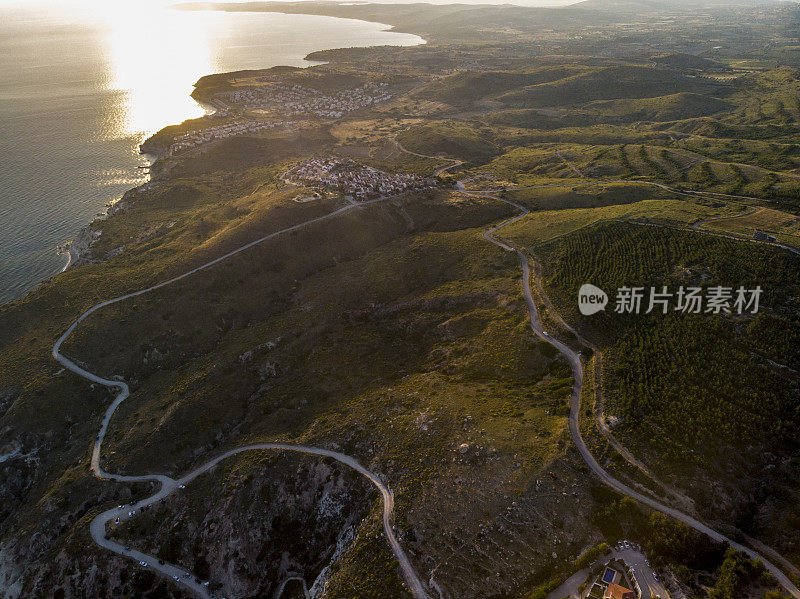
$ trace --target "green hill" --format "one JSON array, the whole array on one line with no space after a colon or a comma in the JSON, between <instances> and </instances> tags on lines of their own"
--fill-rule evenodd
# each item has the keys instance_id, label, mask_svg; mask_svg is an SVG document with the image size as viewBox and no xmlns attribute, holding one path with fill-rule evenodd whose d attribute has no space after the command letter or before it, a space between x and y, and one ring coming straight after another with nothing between
<instances>
[{"instance_id":1,"label":"green hill","mask_svg":"<svg viewBox=\"0 0 800 599\"><path fill-rule=\"evenodd\" d=\"M652 59L657 65L680 69L711 70L725 70L729 68L725 64L695 55L683 53L671 53L654 56Z\"/></svg>"},{"instance_id":2,"label":"green hill","mask_svg":"<svg viewBox=\"0 0 800 599\"><path fill-rule=\"evenodd\" d=\"M578 116L572 116L560 118L551 116L540 110L536 109L511 109L507 110L494 111L487 114L486 119L489 123L498 125L518 127L533 129L550 130L573 126L578 126L586 124L586 120L582 115Z\"/></svg>"},{"instance_id":3,"label":"green hill","mask_svg":"<svg viewBox=\"0 0 800 599\"><path fill-rule=\"evenodd\" d=\"M434 121L412 127L400 134L397 139L408 150L428 155L444 154L448 156L470 159L485 159L497 153L495 142L478 127L465 123L453 121Z\"/></svg>"},{"instance_id":4,"label":"green hill","mask_svg":"<svg viewBox=\"0 0 800 599\"><path fill-rule=\"evenodd\" d=\"M593 102L585 107L586 112L615 117L628 121L644 120L655 121L670 121L707 116L732 109L733 105L719 98L688 92L673 94L652 98L606 100Z\"/></svg>"},{"instance_id":5,"label":"green hill","mask_svg":"<svg viewBox=\"0 0 800 599\"><path fill-rule=\"evenodd\" d=\"M649 98L685 92L701 93L716 90L718 86L698 79L686 76L671 70L642 66L622 65L596 69L554 81L531 86L505 94L498 99L509 105L524 107L540 107L579 104L599 100L607 100L625 98Z\"/></svg>"},{"instance_id":6,"label":"green hill","mask_svg":"<svg viewBox=\"0 0 800 599\"><path fill-rule=\"evenodd\" d=\"M416 95L424 99L442 102L453 105L462 105L474 102L484 98L490 98L516 89L560 80L578 74L586 73L589 69L585 67L561 66L544 67L531 72L506 72L502 71L486 72L473 72L459 73L434 81L418 91Z\"/></svg>"},{"instance_id":7,"label":"green hill","mask_svg":"<svg viewBox=\"0 0 800 599\"><path fill-rule=\"evenodd\" d=\"M784 137L793 132L794 128L785 127L771 124L760 125L723 122L714 118L701 117L690 119L669 125L670 130L682 133L711 138L754 139L774 139Z\"/></svg>"},{"instance_id":8,"label":"green hill","mask_svg":"<svg viewBox=\"0 0 800 599\"><path fill-rule=\"evenodd\" d=\"M578 109L569 110L557 115L550 114L550 111L541 109L512 109L490 112L485 119L492 124L547 130L571 127L623 122L628 123L636 121L671 122L687 119L696 119L732 110L734 105L718 98L690 92L679 93L651 98L604 100L591 102Z\"/></svg>"}]
</instances>

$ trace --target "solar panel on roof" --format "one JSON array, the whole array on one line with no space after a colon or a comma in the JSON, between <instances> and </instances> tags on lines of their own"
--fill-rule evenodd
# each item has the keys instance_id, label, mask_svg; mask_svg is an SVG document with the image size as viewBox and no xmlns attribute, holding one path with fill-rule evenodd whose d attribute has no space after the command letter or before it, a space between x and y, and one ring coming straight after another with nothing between
<instances>
[{"instance_id":1,"label":"solar panel on roof","mask_svg":"<svg viewBox=\"0 0 800 599\"><path fill-rule=\"evenodd\" d=\"M606 568L606 569L602 578L603 582L608 584L613 582L616 574L616 571L610 568Z\"/></svg>"}]
</instances>

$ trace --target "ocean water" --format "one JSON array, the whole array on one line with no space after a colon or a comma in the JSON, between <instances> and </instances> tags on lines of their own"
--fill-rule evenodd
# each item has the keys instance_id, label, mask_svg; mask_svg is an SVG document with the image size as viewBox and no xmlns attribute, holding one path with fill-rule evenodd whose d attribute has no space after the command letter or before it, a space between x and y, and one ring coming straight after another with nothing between
<instances>
[{"instance_id":1,"label":"ocean water","mask_svg":"<svg viewBox=\"0 0 800 599\"><path fill-rule=\"evenodd\" d=\"M303 57L313 51L331 48L378 45L412 45L424 42L417 36L386 31L385 25L326 17L261 13L193 12L173 10L159 3L114 2L32 7L6 4L0 0L0 303L12 301L63 269L68 258L56 250L128 189L145 181L146 158L138 154L138 145L158 128L203 114L203 109L189 97L194 82L205 74L249 68L264 68L278 65L309 66Z\"/></svg>"}]
</instances>

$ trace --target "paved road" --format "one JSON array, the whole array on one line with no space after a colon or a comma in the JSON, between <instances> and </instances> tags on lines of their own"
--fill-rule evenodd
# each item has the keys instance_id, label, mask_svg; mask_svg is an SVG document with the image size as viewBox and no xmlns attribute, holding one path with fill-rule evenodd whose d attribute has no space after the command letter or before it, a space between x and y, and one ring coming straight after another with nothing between
<instances>
[{"instance_id":1,"label":"paved road","mask_svg":"<svg viewBox=\"0 0 800 599\"><path fill-rule=\"evenodd\" d=\"M149 568L170 577L178 577L180 583L188 587L201 597L207 598L211 597L206 587L189 573L172 564L160 564L157 558L134 549L130 549L106 537L107 525L117 520L123 522L135 516L142 508L156 503L186 486L199 476L210 471L225 459L243 452L252 451L286 451L331 458L351 468L368 479L376 486L382 495L383 507L383 527L391 548L397 558L406 581L413 596L418 599L428 598L408 558L398 542L392 527L392 519L394 508L393 494L377 475L366 469L356 459L341 453L317 447L282 443L258 443L232 449L207 462L176 480L162 475L135 477L113 477L121 480L158 481L161 485L158 491L149 497L105 511L94 518L89 526L93 538L99 545L124 556L148 563ZM103 471L103 478L111 477Z\"/></svg>"},{"instance_id":2,"label":"paved road","mask_svg":"<svg viewBox=\"0 0 800 599\"><path fill-rule=\"evenodd\" d=\"M305 579L300 576L290 576L283 581L278 589L275 594L275 597L278 599L282 598L285 587L289 582L294 581L298 581L302 584L303 595L305 599L310 599L308 590L306 584Z\"/></svg>"},{"instance_id":3,"label":"paved road","mask_svg":"<svg viewBox=\"0 0 800 599\"><path fill-rule=\"evenodd\" d=\"M582 593L579 588L586 582L592 568L587 567L576 572L566 580L558 587L547 595L546 599L562 599L566 598L573 599L580 599L587 594L588 589Z\"/></svg>"},{"instance_id":4,"label":"paved road","mask_svg":"<svg viewBox=\"0 0 800 599\"><path fill-rule=\"evenodd\" d=\"M659 597L662 599L669 599L670 596L664 584L656 578L655 573L652 568L647 562L645 555L635 549L630 548L626 549L615 549L612 551L613 557L623 560L627 565L632 567L634 571L634 576L639 584L642 592L641 599L648 599Z\"/></svg>"},{"instance_id":5,"label":"paved road","mask_svg":"<svg viewBox=\"0 0 800 599\"><path fill-rule=\"evenodd\" d=\"M230 450L206 463L177 480L165 475L115 475L103 470L101 463L101 450L113 413L130 394L128 386L123 380L103 378L79 366L60 353L61 346L83 320L101 308L152 291L181 280L268 240L314 223L333 218L349 210L394 199L399 195L348 205L327 214L261 237L222 256L170 279L149 287L98 303L87 310L58 338L52 349L52 356L67 369L87 380L117 391L117 395L104 414L99 432L93 446L91 460L91 469L97 478L128 482L150 482L158 485L158 491L146 498L105 511L94 518L90 524L91 535L97 544L118 554L147 564L147 568L172 578L204 599L211 599L208 588L191 574L172 564L160 563L157 558L124 546L106 537L107 525L117 519L121 522L135 516L141 509L165 498L226 458L244 451L261 450L289 451L332 458L355 470L370 480L381 492L383 503L383 527L390 546L399 563L408 588L415 599L428 599L420 580L394 534L391 521L394 509L394 500L391 492L376 475L363 467L352 457L322 448L278 443L265 443L249 445Z\"/></svg>"},{"instance_id":6,"label":"paved road","mask_svg":"<svg viewBox=\"0 0 800 599\"><path fill-rule=\"evenodd\" d=\"M596 408L597 412L595 420L601 433L618 453L632 466L639 469L646 476L682 504L684 511L694 513L694 503L691 498L667 485L655 476L646 465L641 462L626 448L621 444L613 434L603 414L603 400L600 385L596 385ZM543 302L548 309L551 317L561 326L574 335L577 341L594 352L595 366L595 380L599 380L599 374L601 370L602 352L563 319L544 290L540 276L535 276L542 271L540 266L534 259L534 276L536 288Z\"/></svg>"},{"instance_id":7,"label":"paved road","mask_svg":"<svg viewBox=\"0 0 800 599\"><path fill-rule=\"evenodd\" d=\"M398 141L395 138L394 142L398 149L403 152L412 155L423 158L449 161L451 164L440 168L434 172L432 176L435 177L448 170L464 164L461 160L449 158L432 156L422 154L408 150Z\"/></svg>"},{"instance_id":8,"label":"paved road","mask_svg":"<svg viewBox=\"0 0 800 599\"><path fill-rule=\"evenodd\" d=\"M164 475L113 475L103 470L100 461L102 444L114 411L129 395L129 389L125 381L103 378L82 368L61 354L60 347L82 321L101 308L166 286L212 266L272 238L339 215L347 211L394 198L380 198L356 205L347 205L330 213L267 235L173 278L149 287L98 303L87 310L59 337L52 349L52 356L67 369L90 381L119 391L116 397L105 413L92 452L91 469L98 478L134 482L152 482L159 485L159 490L153 495L130 506L121 506L102 513L92 521L90 527L93 539L100 545L121 555L147 563L149 568L178 580L204 599L210 597L207 588L188 573L171 564L160 564L152 557L133 549L129 549L105 537L106 525L117 518L121 521L143 506L160 500L231 455L250 450L283 450L330 457L354 469L369 479L381 492L383 500L383 525L391 548L397 559L410 590L415 599L428 599L423 586L397 540L391 526L394 503L392 494L376 475L363 468L355 459L329 450L304 446L273 443L255 444L234 449L217 457L177 480ZM506 250L515 252L520 260L524 295L529 312L531 328L535 334L555 347L571 364L575 381L571 398L569 424L571 434L578 450L586 463L599 478L618 491L679 520L719 541L725 541L755 558L760 559L795 599L800 599L800 592L781 571L754 551L730 540L691 517L638 493L614 478L599 465L589 451L581 436L578 423L583 375L583 368L579 355L544 331L530 289L530 267L522 252L495 238L493 233L529 214L529 210L518 203L483 192L469 193L497 200L518 208L520 214L483 233L486 239ZM438 170L437 174L461 163L453 159L453 164ZM664 185L652 183L668 190Z\"/></svg>"},{"instance_id":9,"label":"paved road","mask_svg":"<svg viewBox=\"0 0 800 599\"><path fill-rule=\"evenodd\" d=\"M475 195L480 195L502 201L521 210L521 214L505 221L484 234L486 239L504 249L516 253L521 263L523 292L529 313L531 328L536 335L556 348L568 361L572 367L574 378L573 392L570 401L569 427L572 438L583 460L602 481L619 492L680 521L720 542L726 542L731 546L747 554L754 559L760 559L786 590L796 599L800 599L800 591L782 571L754 550L737 543L692 517L676 509L661 503L634 490L615 478L601 467L589 450L581 435L579 426L580 400L583 381L583 366L579 355L565 344L546 333L543 328L531 293L530 268L526 259L522 252L495 238L493 233L528 214L528 210L519 204L497 196L472 192Z\"/></svg>"}]
</instances>

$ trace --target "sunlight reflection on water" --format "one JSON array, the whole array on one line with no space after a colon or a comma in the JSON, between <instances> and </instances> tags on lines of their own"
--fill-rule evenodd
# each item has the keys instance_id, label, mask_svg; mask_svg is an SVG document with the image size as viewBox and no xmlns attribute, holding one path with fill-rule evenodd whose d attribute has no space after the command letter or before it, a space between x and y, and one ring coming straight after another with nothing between
<instances>
[{"instance_id":1,"label":"sunlight reflection on water","mask_svg":"<svg viewBox=\"0 0 800 599\"><path fill-rule=\"evenodd\" d=\"M122 19L117 11L106 33L109 63L112 72L109 88L125 91L118 111L119 117L118 129L112 133L120 137L138 133L155 131L165 126L202 115L204 111L190 96L193 84L202 76L213 72L210 45L210 31L219 21L214 13L193 13L159 9L157 19L132 7Z\"/></svg>"},{"instance_id":2,"label":"sunlight reflection on water","mask_svg":"<svg viewBox=\"0 0 800 599\"><path fill-rule=\"evenodd\" d=\"M414 45L424 41L416 36L390 32L378 24L327 17L268 13L181 12L164 6L165 0L75 2L68 4L9 6L5 0L0 0L0 182L0 304L20 296L43 280L59 272L66 259L54 251L127 189L145 180L145 171L137 168L146 162L137 149L144 138L165 126L203 115L204 109L189 97L196 79L209 73L283 65L309 66L303 57L311 52L328 48L377 45Z\"/></svg>"}]
</instances>

